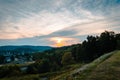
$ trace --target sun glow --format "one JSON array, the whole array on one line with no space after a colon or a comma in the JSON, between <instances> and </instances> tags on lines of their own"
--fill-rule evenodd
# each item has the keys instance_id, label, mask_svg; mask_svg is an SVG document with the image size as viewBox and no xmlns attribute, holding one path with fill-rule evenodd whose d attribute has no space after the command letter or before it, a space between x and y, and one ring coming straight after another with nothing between
<instances>
[{"instance_id":1,"label":"sun glow","mask_svg":"<svg viewBox=\"0 0 120 80\"><path fill-rule=\"evenodd\" d=\"M63 39L62 38L58 38L56 39L57 43L61 43Z\"/></svg>"},{"instance_id":2,"label":"sun glow","mask_svg":"<svg viewBox=\"0 0 120 80\"><path fill-rule=\"evenodd\" d=\"M52 41L53 41L53 45L51 46L60 47L68 45L71 45L73 43L77 43L72 41L76 41L72 38L60 37L53 37L49 40Z\"/></svg>"},{"instance_id":3,"label":"sun glow","mask_svg":"<svg viewBox=\"0 0 120 80\"><path fill-rule=\"evenodd\" d=\"M52 46L60 47L65 45L65 39L61 37L53 37L52 39L51 37L51 41L55 42L54 43L54 45Z\"/></svg>"}]
</instances>

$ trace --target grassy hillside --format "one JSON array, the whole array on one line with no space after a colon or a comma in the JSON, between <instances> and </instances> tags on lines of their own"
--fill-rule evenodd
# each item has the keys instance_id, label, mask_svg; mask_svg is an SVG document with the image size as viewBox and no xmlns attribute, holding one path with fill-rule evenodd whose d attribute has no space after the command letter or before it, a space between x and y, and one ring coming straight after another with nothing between
<instances>
[{"instance_id":1,"label":"grassy hillside","mask_svg":"<svg viewBox=\"0 0 120 80\"><path fill-rule=\"evenodd\" d=\"M111 57L100 64L91 72L91 75L87 76L89 77L85 79L90 80L97 80L95 79L100 80L120 80L120 51L117 52L112 56Z\"/></svg>"},{"instance_id":2,"label":"grassy hillside","mask_svg":"<svg viewBox=\"0 0 120 80\"><path fill-rule=\"evenodd\" d=\"M120 80L120 51L115 51L113 52L112 52L102 56L96 60L89 64L88 64L86 68L82 71L77 72L65 78L68 80Z\"/></svg>"}]
</instances>

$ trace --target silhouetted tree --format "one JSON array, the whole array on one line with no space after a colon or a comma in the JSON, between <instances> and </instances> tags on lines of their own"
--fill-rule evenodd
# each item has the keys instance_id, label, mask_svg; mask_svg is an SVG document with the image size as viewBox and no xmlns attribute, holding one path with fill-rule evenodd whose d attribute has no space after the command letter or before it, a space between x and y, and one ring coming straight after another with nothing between
<instances>
[{"instance_id":1,"label":"silhouetted tree","mask_svg":"<svg viewBox=\"0 0 120 80\"><path fill-rule=\"evenodd\" d=\"M3 64L5 61L5 57L2 55L0 55L0 64Z\"/></svg>"},{"instance_id":2,"label":"silhouetted tree","mask_svg":"<svg viewBox=\"0 0 120 80\"><path fill-rule=\"evenodd\" d=\"M99 40L99 44L97 45L101 46L98 48L100 48L100 52L101 54L106 53L112 51L116 49L116 44L115 33L111 31L110 32L106 31L102 33L101 34Z\"/></svg>"},{"instance_id":3,"label":"silhouetted tree","mask_svg":"<svg viewBox=\"0 0 120 80\"><path fill-rule=\"evenodd\" d=\"M120 50L120 34L116 34L116 38L117 44L116 48Z\"/></svg>"}]
</instances>

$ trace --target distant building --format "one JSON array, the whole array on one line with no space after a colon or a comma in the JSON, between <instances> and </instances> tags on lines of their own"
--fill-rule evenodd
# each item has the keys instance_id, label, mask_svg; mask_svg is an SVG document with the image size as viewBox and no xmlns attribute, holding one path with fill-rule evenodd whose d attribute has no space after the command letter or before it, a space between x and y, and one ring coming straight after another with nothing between
<instances>
[{"instance_id":1,"label":"distant building","mask_svg":"<svg viewBox=\"0 0 120 80\"><path fill-rule=\"evenodd\" d=\"M11 57L10 56L6 56L5 58L5 62L7 62L7 63L11 62Z\"/></svg>"}]
</instances>

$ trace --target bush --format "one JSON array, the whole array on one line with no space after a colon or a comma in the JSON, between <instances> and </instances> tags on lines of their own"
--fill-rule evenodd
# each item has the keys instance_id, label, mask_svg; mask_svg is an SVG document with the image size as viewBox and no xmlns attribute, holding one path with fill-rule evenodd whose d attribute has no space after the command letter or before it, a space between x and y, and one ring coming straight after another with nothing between
<instances>
[{"instance_id":1,"label":"bush","mask_svg":"<svg viewBox=\"0 0 120 80\"><path fill-rule=\"evenodd\" d=\"M28 66L27 71L28 74L33 74L42 73L49 72L50 71L50 67L49 62L47 59L43 59L43 60L35 62L35 63Z\"/></svg>"},{"instance_id":2,"label":"bush","mask_svg":"<svg viewBox=\"0 0 120 80\"><path fill-rule=\"evenodd\" d=\"M21 75L22 72L21 71L19 67L15 65L13 66L4 66L0 67L0 78L6 77L17 76Z\"/></svg>"},{"instance_id":3,"label":"bush","mask_svg":"<svg viewBox=\"0 0 120 80\"><path fill-rule=\"evenodd\" d=\"M62 60L61 63L64 65L68 65L74 63L74 60L72 56L71 52L67 52L63 54L65 55L62 56Z\"/></svg>"}]
</instances>

